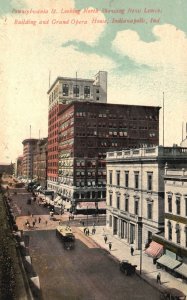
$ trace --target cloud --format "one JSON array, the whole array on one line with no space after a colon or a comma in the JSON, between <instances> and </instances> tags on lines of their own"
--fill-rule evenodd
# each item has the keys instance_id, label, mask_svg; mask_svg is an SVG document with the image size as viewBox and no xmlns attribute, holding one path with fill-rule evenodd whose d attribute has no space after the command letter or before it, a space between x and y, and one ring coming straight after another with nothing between
<instances>
[{"instance_id":1,"label":"cloud","mask_svg":"<svg viewBox=\"0 0 187 300\"><path fill-rule=\"evenodd\" d=\"M66 26L62 25L14 25L15 19L20 20L27 19L38 20L42 17L37 15L11 14L6 14L7 21L4 25L4 16L0 21L0 30L1 34L0 53L2 58L0 64L0 85L1 83L0 96L2 100L2 109L4 118L1 124L1 130L0 132L2 139L7 141L9 145L9 156L14 158L22 153L22 140L28 137L30 125L32 125L32 137L38 137L40 128L41 136L47 136L48 108L48 102L47 91L49 87L49 69L51 72L51 83L55 80L57 76L67 76L74 77L77 71L78 77L87 78L91 78L100 70L110 70L116 67L115 63L110 59L104 56L100 56L96 54L82 53L73 46L62 47L63 43L73 40L80 41L92 46L98 41L104 29L105 25L100 25L93 28L92 24L85 25L70 25ZM54 1L48 0L38 1L24 0L19 7L20 1L14 1L13 6L16 9L49 9L54 8L58 10L62 8L62 1ZM63 1L63 9L74 9L74 1ZM0 155L4 155L4 148L0 146ZM80 12L80 15L76 17L80 21L83 16L83 12ZM49 24L53 17L48 15L49 19ZM91 15L87 15L86 19L91 19ZM68 18L72 18L71 13ZM75 13L72 17L75 18Z\"/></svg>"},{"instance_id":2,"label":"cloud","mask_svg":"<svg viewBox=\"0 0 187 300\"><path fill-rule=\"evenodd\" d=\"M115 51L125 56L127 56L135 62L142 65L143 64L151 67L162 68L168 68L173 69L177 72L187 72L187 40L186 36L184 32L178 29L174 25L168 24L158 25L153 27L153 34L155 37L155 41L151 42L146 42L142 40L136 31L129 30L119 31L113 41L113 47Z\"/></svg>"}]
</instances>

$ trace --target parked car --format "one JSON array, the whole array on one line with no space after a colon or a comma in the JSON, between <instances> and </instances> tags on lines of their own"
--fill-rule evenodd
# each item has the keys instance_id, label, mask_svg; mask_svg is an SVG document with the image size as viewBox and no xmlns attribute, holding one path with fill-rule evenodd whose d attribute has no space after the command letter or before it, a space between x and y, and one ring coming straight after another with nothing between
<instances>
[{"instance_id":1,"label":"parked car","mask_svg":"<svg viewBox=\"0 0 187 300\"><path fill-rule=\"evenodd\" d=\"M126 274L124 275L133 275L136 271L136 269L137 265L133 265L127 261L125 260L124 260L120 262L120 271L124 273Z\"/></svg>"},{"instance_id":2,"label":"parked car","mask_svg":"<svg viewBox=\"0 0 187 300\"><path fill-rule=\"evenodd\" d=\"M179 290L175 288L168 288L166 289L162 292L160 294L160 299L167 300L186 300L186 295L182 292Z\"/></svg>"}]
</instances>

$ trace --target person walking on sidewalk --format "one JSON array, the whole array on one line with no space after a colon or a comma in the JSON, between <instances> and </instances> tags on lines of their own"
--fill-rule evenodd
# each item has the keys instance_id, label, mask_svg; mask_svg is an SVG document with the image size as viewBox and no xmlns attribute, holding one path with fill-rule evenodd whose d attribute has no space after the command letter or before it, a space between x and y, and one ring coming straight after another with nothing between
<instances>
[{"instance_id":1,"label":"person walking on sidewalk","mask_svg":"<svg viewBox=\"0 0 187 300\"><path fill-rule=\"evenodd\" d=\"M107 236L105 234L104 239L106 245L107 240Z\"/></svg>"},{"instance_id":2,"label":"person walking on sidewalk","mask_svg":"<svg viewBox=\"0 0 187 300\"><path fill-rule=\"evenodd\" d=\"M130 253L131 251L131 255L132 257L134 253L134 249L131 245Z\"/></svg>"},{"instance_id":3,"label":"person walking on sidewalk","mask_svg":"<svg viewBox=\"0 0 187 300\"><path fill-rule=\"evenodd\" d=\"M160 271L157 275L157 283L161 284L161 274Z\"/></svg>"},{"instance_id":4,"label":"person walking on sidewalk","mask_svg":"<svg viewBox=\"0 0 187 300\"><path fill-rule=\"evenodd\" d=\"M39 216L38 220L39 224L41 222L41 218Z\"/></svg>"},{"instance_id":5,"label":"person walking on sidewalk","mask_svg":"<svg viewBox=\"0 0 187 300\"><path fill-rule=\"evenodd\" d=\"M109 243L109 248L110 252L112 248L112 243L110 241Z\"/></svg>"}]
</instances>

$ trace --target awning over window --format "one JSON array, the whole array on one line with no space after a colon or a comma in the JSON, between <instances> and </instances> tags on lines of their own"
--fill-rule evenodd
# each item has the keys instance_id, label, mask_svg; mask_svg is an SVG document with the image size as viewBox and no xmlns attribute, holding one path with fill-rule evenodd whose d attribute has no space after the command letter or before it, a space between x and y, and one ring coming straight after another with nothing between
<instances>
[{"instance_id":1,"label":"awning over window","mask_svg":"<svg viewBox=\"0 0 187 300\"><path fill-rule=\"evenodd\" d=\"M174 269L180 265L182 263L172 258L167 255L164 255L162 256L157 260L157 264L158 263L172 270L173 269Z\"/></svg>"},{"instance_id":2,"label":"awning over window","mask_svg":"<svg viewBox=\"0 0 187 300\"><path fill-rule=\"evenodd\" d=\"M176 272L183 276L187 278L187 264L182 263L180 266L175 269Z\"/></svg>"},{"instance_id":3,"label":"awning over window","mask_svg":"<svg viewBox=\"0 0 187 300\"><path fill-rule=\"evenodd\" d=\"M145 251L145 253L149 256L153 257L153 258L157 257L163 253L163 245L160 244L154 241L152 241L149 246Z\"/></svg>"}]
</instances>

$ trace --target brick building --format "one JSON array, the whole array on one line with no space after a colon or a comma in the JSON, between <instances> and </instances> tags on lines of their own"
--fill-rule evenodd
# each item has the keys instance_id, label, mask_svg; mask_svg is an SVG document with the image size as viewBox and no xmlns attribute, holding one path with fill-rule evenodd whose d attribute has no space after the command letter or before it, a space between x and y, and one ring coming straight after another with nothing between
<instances>
[{"instance_id":1,"label":"brick building","mask_svg":"<svg viewBox=\"0 0 187 300\"><path fill-rule=\"evenodd\" d=\"M107 72L103 71L100 71L96 74L94 79L89 79L62 77L58 77L52 85L48 91L49 101L48 126L48 170L47 174L48 180L48 188L56 190L58 189L58 131L59 126L58 115L62 107L64 107L70 103L76 100L83 102L89 100L94 102L98 102L107 103Z\"/></svg>"},{"instance_id":2,"label":"brick building","mask_svg":"<svg viewBox=\"0 0 187 300\"><path fill-rule=\"evenodd\" d=\"M63 108L59 115L59 146L58 189L64 198L72 201L75 206L80 202L97 202L101 200L106 200L106 152L118 149L158 145L159 141L159 107L111 104L90 102L91 101L83 102L75 101Z\"/></svg>"}]
</instances>

